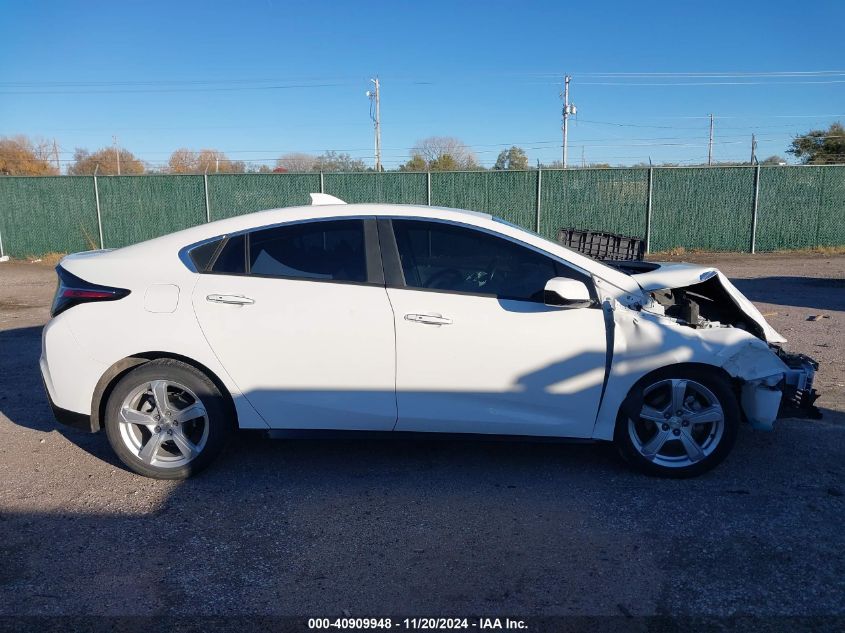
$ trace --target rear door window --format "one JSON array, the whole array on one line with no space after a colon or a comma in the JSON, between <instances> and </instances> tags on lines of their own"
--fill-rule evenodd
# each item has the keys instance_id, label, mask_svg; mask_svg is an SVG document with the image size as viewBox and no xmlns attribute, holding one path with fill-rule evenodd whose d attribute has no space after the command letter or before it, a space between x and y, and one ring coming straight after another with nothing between
<instances>
[{"instance_id":1,"label":"rear door window","mask_svg":"<svg viewBox=\"0 0 845 633\"><path fill-rule=\"evenodd\" d=\"M341 220L319 221L287 225L255 231L250 234L249 257L251 275L330 281L367 282L366 253L364 243L364 225L362 219Z\"/></svg>"}]
</instances>

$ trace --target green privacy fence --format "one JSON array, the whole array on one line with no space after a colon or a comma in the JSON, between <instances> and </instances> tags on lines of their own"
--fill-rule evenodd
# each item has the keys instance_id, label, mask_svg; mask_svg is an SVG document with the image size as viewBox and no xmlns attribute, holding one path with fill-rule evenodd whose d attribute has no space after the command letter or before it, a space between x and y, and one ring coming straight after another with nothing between
<instances>
[{"instance_id":1,"label":"green privacy fence","mask_svg":"<svg viewBox=\"0 0 845 633\"><path fill-rule=\"evenodd\" d=\"M651 252L679 247L718 251L762 251L845 245L845 166L592 169L413 173L240 174L73 177L0 177L0 255L27 257L52 252L70 252L102 247L120 247L197 224L265 209L308 204L311 192L326 192L351 203L394 203L444 206L488 212L553 239L563 226L606 231L646 238Z\"/></svg>"}]
</instances>

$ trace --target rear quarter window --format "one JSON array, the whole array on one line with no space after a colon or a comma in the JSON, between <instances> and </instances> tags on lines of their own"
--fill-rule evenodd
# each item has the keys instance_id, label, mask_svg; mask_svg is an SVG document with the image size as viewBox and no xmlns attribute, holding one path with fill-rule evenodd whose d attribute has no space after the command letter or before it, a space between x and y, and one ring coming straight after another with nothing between
<instances>
[{"instance_id":1,"label":"rear quarter window","mask_svg":"<svg viewBox=\"0 0 845 633\"><path fill-rule=\"evenodd\" d=\"M198 272L205 272L214 258L223 242L223 237L212 241L206 244L201 245L194 248L190 251L190 257L195 267Z\"/></svg>"},{"instance_id":2,"label":"rear quarter window","mask_svg":"<svg viewBox=\"0 0 845 633\"><path fill-rule=\"evenodd\" d=\"M215 273L228 274L244 274L246 271L246 236L242 234L227 239L220 252L213 264L211 271Z\"/></svg>"}]
</instances>

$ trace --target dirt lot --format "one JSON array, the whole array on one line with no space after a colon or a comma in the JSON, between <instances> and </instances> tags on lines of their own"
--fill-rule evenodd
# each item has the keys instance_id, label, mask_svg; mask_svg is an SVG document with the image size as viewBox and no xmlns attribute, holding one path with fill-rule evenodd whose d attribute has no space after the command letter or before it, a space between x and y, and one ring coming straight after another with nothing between
<instances>
[{"instance_id":1,"label":"dirt lot","mask_svg":"<svg viewBox=\"0 0 845 633\"><path fill-rule=\"evenodd\" d=\"M605 446L461 442L269 441L243 436L207 473L184 483L159 482L132 475L114 459L105 438L58 427L50 414L37 371L40 337L54 285L53 270L39 264L0 263L0 615L196 615L200 614L357 615L714 615L800 616L845 615L845 265L845 255L725 256L686 257L719 265L789 340L789 348L820 360L821 421L783 420L770 435L743 428L732 456L714 472L690 482L655 480L628 471Z\"/></svg>"}]
</instances>

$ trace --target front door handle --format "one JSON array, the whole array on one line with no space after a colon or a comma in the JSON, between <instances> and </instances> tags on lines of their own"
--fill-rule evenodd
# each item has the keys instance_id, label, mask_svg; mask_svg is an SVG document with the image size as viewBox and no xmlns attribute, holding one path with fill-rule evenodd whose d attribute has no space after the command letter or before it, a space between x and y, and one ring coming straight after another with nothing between
<instances>
[{"instance_id":1,"label":"front door handle","mask_svg":"<svg viewBox=\"0 0 845 633\"><path fill-rule=\"evenodd\" d=\"M406 314L404 318L410 322L435 325L449 325L453 323L451 319L438 314Z\"/></svg>"},{"instance_id":2,"label":"front door handle","mask_svg":"<svg viewBox=\"0 0 845 633\"><path fill-rule=\"evenodd\" d=\"M206 297L207 301L211 302L234 305L250 305L255 303L254 299L245 296L237 295L210 294Z\"/></svg>"}]
</instances>

